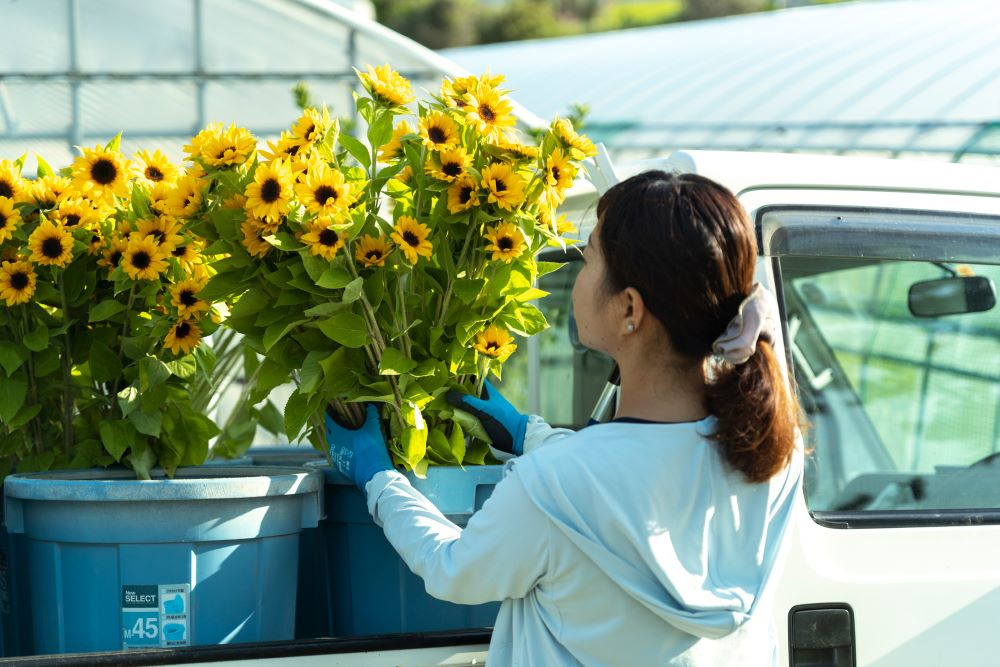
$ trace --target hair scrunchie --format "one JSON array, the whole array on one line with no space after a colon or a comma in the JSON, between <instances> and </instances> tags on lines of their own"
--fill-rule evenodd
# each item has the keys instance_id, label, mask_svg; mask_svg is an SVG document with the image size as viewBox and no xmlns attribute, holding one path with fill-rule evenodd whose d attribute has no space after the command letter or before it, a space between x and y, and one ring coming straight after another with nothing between
<instances>
[{"instance_id":1,"label":"hair scrunchie","mask_svg":"<svg viewBox=\"0 0 1000 667\"><path fill-rule=\"evenodd\" d=\"M741 302L736 316L731 320L724 333L714 341L712 348L713 353L731 364L738 365L745 363L755 352L758 341L762 338L772 343L776 340L779 329L779 312L776 298L772 292L759 283L755 283L747 297Z\"/></svg>"}]
</instances>

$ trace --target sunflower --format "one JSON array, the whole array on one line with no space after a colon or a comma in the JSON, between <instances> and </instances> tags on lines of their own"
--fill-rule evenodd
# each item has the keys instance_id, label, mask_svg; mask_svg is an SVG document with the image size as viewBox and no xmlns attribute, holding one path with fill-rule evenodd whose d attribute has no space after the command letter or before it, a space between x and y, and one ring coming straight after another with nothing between
<instances>
[{"instance_id":1,"label":"sunflower","mask_svg":"<svg viewBox=\"0 0 1000 667\"><path fill-rule=\"evenodd\" d=\"M458 127L454 120L444 112L434 111L419 120L419 132L424 146L431 150L440 150L456 146L459 142L459 132Z\"/></svg>"},{"instance_id":2,"label":"sunflower","mask_svg":"<svg viewBox=\"0 0 1000 667\"><path fill-rule=\"evenodd\" d=\"M454 180L448 189L448 195L447 206L450 213L456 214L469 209L479 204L479 191L475 180L467 174L463 174Z\"/></svg>"},{"instance_id":3,"label":"sunflower","mask_svg":"<svg viewBox=\"0 0 1000 667\"><path fill-rule=\"evenodd\" d=\"M170 193L162 205L162 214L168 215L179 218L185 218L193 216L200 209L203 199L203 183L200 177L190 172L186 175L178 179Z\"/></svg>"},{"instance_id":4,"label":"sunflower","mask_svg":"<svg viewBox=\"0 0 1000 667\"><path fill-rule=\"evenodd\" d=\"M249 218L241 224L241 230L243 234L243 245L250 255L256 257L262 257L268 253L272 247L268 242L264 240L264 236L271 233L267 226L261 220L254 218Z\"/></svg>"},{"instance_id":5,"label":"sunflower","mask_svg":"<svg viewBox=\"0 0 1000 667\"><path fill-rule=\"evenodd\" d=\"M96 256L102 253L104 246L104 241L103 234L98 230L93 230L87 245L87 255Z\"/></svg>"},{"instance_id":6,"label":"sunflower","mask_svg":"<svg viewBox=\"0 0 1000 667\"><path fill-rule=\"evenodd\" d=\"M149 206L151 211L158 215L165 215L169 206L168 201L175 190L175 186L172 182L162 181L152 185L149 191Z\"/></svg>"},{"instance_id":7,"label":"sunflower","mask_svg":"<svg viewBox=\"0 0 1000 667\"><path fill-rule=\"evenodd\" d=\"M305 144L314 144L320 142L329 128L330 124L329 114L325 109L323 115L316 108L306 108L301 116L295 123L292 128L292 134L298 139Z\"/></svg>"},{"instance_id":8,"label":"sunflower","mask_svg":"<svg viewBox=\"0 0 1000 667\"><path fill-rule=\"evenodd\" d=\"M29 194L29 184L21 177L20 170L12 161L4 160L0 162L0 198L6 198L18 203L24 201Z\"/></svg>"},{"instance_id":9,"label":"sunflower","mask_svg":"<svg viewBox=\"0 0 1000 667\"><path fill-rule=\"evenodd\" d=\"M46 210L53 208L61 201L68 197L72 182L70 178L61 176L52 175L48 175L36 180L33 184L30 190L30 196L40 209Z\"/></svg>"},{"instance_id":10,"label":"sunflower","mask_svg":"<svg viewBox=\"0 0 1000 667\"><path fill-rule=\"evenodd\" d=\"M169 267L166 261L167 253L160 248L153 236L149 235L134 236L129 240L120 262L125 272L134 280L154 280Z\"/></svg>"},{"instance_id":11,"label":"sunflower","mask_svg":"<svg viewBox=\"0 0 1000 667\"><path fill-rule=\"evenodd\" d=\"M99 222L100 217L88 200L79 198L65 200L58 204L57 208L50 213L49 217L66 228L83 227L90 227Z\"/></svg>"},{"instance_id":12,"label":"sunflower","mask_svg":"<svg viewBox=\"0 0 1000 667\"><path fill-rule=\"evenodd\" d=\"M537 146L522 143L509 135L505 134L499 140L496 145L500 150L511 154L517 159L537 159L541 153Z\"/></svg>"},{"instance_id":13,"label":"sunflower","mask_svg":"<svg viewBox=\"0 0 1000 667\"><path fill-rule=\"evenodd\" d=\"M142 150L135 155L134 160L139 165L138 170L142 178L153 185L163 182L169 183L175 180L178 174L178 170L160 150L156 150L151 154L146 150Z\"/></svg>"},{"instance_id":14,"label":"sunflower","mask_svg":"<svg viewBox=\"0 0 1000 667\"><path fill-rule=\"evenodd\" d=\"M482 171L482 186L488 193L488 203L494 203L507 210L512 210L523 202L525 198L524 188L525 184L522 178L513 170L512 165L505 163L497 163L485 167Z\"/></svg>"},{"instance_id":15,"label":"sunflower","mask_svg":"<svg viewBox=\"0 0 1000 667\"><path fill-rule=\"evenodd\" d=\"M500 260L508 264L523 253L527 246L523 233L514 223L504 222L488 229L483 236L490 242L486 247L487 252L492 252L491 260Z\"/></svg>"},{"instance_id":16,"label":"sunflower","mask_svg":"<svg viewBox=\"0 0 1000 667\"><path fill-rule=\"evenodd\" d=\"M466 99L468 103L466 119L469 124L475 126L486 139L491 142L497 142L503 135L506 129L515 125L516 119L512 112L512 107L509 101L503 97L494 89L486 85L479 85L477 89L466 94Z\"/></svg>"},{"instance_id":17,"label":"sunflower","mask_svg":"<svg viewBox=\"0 0 1000 667\"><path fill-rule=\"evenodd\" d=\"M130 176L130 164L120 152L106 149L98 145L92 149L82 148L83 155L76 158L72 166L74 185L86 191L91 192L94 198L107 200L115 196L124 197L128 195L127 186Z\"/></svg>"},{"instance_id":18,"label":"sunflower","mask_svg":"<svg viewBox=\"0 0 1000 667\"><path fill-rule=\"evenodd\" d=\"M295 186L299 202L305 206L309 212L317 214L333 214L345 212L355 199L351 191L351 186L340 171L330 168L325 162L317 161L311 164L302 182Z\"/></svg>"},{"instance_id":19,"label":"sunflower","mask_svg":"<svg viewBox=\"0 0 1000 667\"><path fill-rule=\"evenodd\" d=\"M501 84L505 79L504 75L491 75L488 71L479 77L472 75L457 78L453 80L446 79L442 82L441 95L447 105L453 107L467 107L469 103L464 96L468 93L474 91L481 85L495 88Z\"/></svg>"},{"instance_id":20,"label":"sunflower","mask_svg":"<svg viewBox=\"0 0 1000 667\"><path fill-rule=\"evenodd\" d=\"M567 119L557 119L553 122L553 128L557 137L563 144L566 148L571 149L571 154L575 151L579 152L579 158L596 156L597 152L595 145L586 137L577 133L571 122Z\"/></svg>"},{"instance_id":21,"label":"sunflower","mask_svg":"<svg viewBox=\"0 0 1000 667\"><path fill-rule=\"evenodd\" d=\"M254 175L254 181L248 185L245 193L247 198L246 209L253 216L274 221L279 219L287 213L294 195L293 190L293 175L288 163L282 160L276 160L271 162L258 165Z\"/></svg>"},{"instance_id":22,"label":"sunflower","mask_svg":"<svg viewBox=\"0 0 1000 667\"><path fill-rule=\"evenodd\" d=\"M413 133L413 130L406 120L401 120L394 128L392 136L389 142L380 147L378 154L379 159L384 162L401 157L403 153L402 144L402 137Z\"/></svg>"},{"instance_id":23,"label":"sunflower","mask_svg":"<svg viewBox=\"0 0 1000 667\"><path fill-rule=\"evenodd\" d=\"M418 256L431 257L433 246L427 239L431 230L425 225L416 221L412 216L400 216L395 225L394 230L390 235L393 242L400 247L410 264L417 264Z\"/></svg>"},{"instance_id":24,"label":"sunflower","mask_svg":"<svg viewBox=\"0 0 1000 667\"><path fill-rule=\"evenodd\" d=\"M44 220L31 234L28 241L28 246L32 253L30 257L31 261L38 264L62 267L66 266L72 259L73 236L61 226L55 225L48 220Z\"/></svg>"},{"instance_id":25,"label":"sunflower","mask_svg":"<svg viewBox=\"0 0 1000 667\"><path fill-rule=\"evenodd\" d=\"M26 261L18 261L14 262L4 261L0 267L0 298L4 299L8 307L28 302L35 292L37 278L31 263Z\"/></svg>"},{"instance_id":26,"label":"sunflower","mask_svg":"<svg viewBox=\"0 0 1000 667\"><path fill-rule=\"evenodd\" d=\"M362 263L365 268L370 268L374 266L383 267L386 259L392 248L391 244L387 242L384 238L364 235L358 241L355 251L355 256L356 260Z\"/></svg>"},{"instance_id":27,"label":"sunflower","mask_svg":"<svg viewBox=\"0 0 1000 667\"><path fill-rule=\"evenodd\" d=\"M413 101L414 95L409 81L393 70L386 64L376 67L369 65L366 72L358 72L358 75L364 86L372 96L386 103L390 106L403 106Z\"/></svg>"},{"instance_id":28,"label":"sunflower","mask_svg":"<svg viewBox=\"0 0 1000 667\"><path fill-rule=\"evenodd\" d=\"M555 204L561 203L565 197L565 191L572 185L576 175L576 168L570 161L569 157L557 147L545 161L545 188L547 194Z\"/></svg>"},{"instance_id":29,"label":"sunflower","mask_svg":"<svg viewBox=\"0 0 1000 667\"><path fill-rule=\"evenodd\" d=\"M183 318L186 317L195 316L200 312L208 312L210 308L210 304L206 301L199 298L198 293L204 286L204 284L195 280L188 279L180 282L174 285L170 288L171 298L171 303L177 310L178 315Z\"/></svg>"},{"instance_id":30,"label":"sunflower","mask_svg":"<svg viewBox=\"0 0 1000 667\"><path fill-rule=\"evenodd\" d=\"M476 334L476 340L475 349L485 355L504 361L518 347L513 342L513 338L506 330L492 324L483 331Z\"/></svg>"},{"instance_id":31,"label":"sunflower","mask_svg":"<svg viewBox=\"0 0 1000 667\"><path fill-rule=\"evenodd\" d=\"M22 220L19 212L14 206L13 200L8 198L0 198L0 244L11 238L15 230L20 224Z\"/></svg>"},{"instance_id":32,"label":"sunflower","mask_svg":"<svg viewBox=\"0 0 1000 667\"><path fill-rule=\"evenodd\" d=\"M168 216L161 216L154 219L141 219L136 222L136 235L141 236L151 236L164 253L171 253L176 247L185 241L179 233L181 225L174 219Z\"/></svg>"},{"instance_id":33,"label":"sunflower","mask_svg":"<svg viewBox=\"0 0 1000 667\"><path fill-rule=\"evenodd\" d=\"M171 257L177 260L180 266L187 271L190 272L195 263L199 262L200 256L200 244L193 241L190 241L176 245L170 252Z\"/></svg>"},{"instance_id":34,"label":"sunflower","mask_svg":"<svg viewBox=\"0 0 1000 667\"><path fill-rule=\"evenodd\" d=\"M287 131L282 131L279 139L276 143L272 141L267 142L269 151L262 150L260 153L267 161L282 160L292 160L299 157L304 157L308 156L311 146L305 141Z\"/></svg>"},{"instance_id":35,"label":"sunflower","mask_svg":"<svg viewBox=\"0 0 1000 667\"><path fill-rule=\"evenodd\" d=\"M411 180L413 176L413 170L411 165L406 165L403 169L398 172L394 177L393 175L393 180L397 181L402 184L409 186Z\"/></svg>"},{"instance_id":36,"label":"sunflower","mask_svg":"<svg viewBox=\"0 0 1000 667\"><path fill-rule=\"evenodd\" d=\"M119 236L114 236L102 252L102 258L98 260L98 265L107 268L110 272L119 266L128 244L126 240Z\"/></svg>"},{"instance_id":37,"label":"sunflower","mask_svg":"<svg viewBox=\"0 0 1000 667\"><path fill-rule=\"evenodd\" d=\"M466 169L471 163L471 157L460 147L444 149L438 153L432 153L425 165L424 169L426 173L436 179L449 182L464 174Z\"/></svg>"},{"instance_id":38,"label":"sunflower","mask_svg":"<svg viewBox=\"0 0 1000 667\"><path fill-rule=\"evenodd\" d=\"M166 335L164 341L164 347L175 354L188 354L199 344L201 337L201 331L196 322L186 319L180 319L171 328Z\"/></svg>"},{"instance_id":39,"label":"sunflower","mask_svg":"<svg viewBox=\"0 0 1000 667\"><path fill-rule=\"evenodd\" d=\"M201 130L191 139L191 143L184 146L183 149L188 156L188 161L193 161L197 158L201 158L208 145L218 140L224 132L224 127L222 123L211 123Z\"/></svg>"},{"instance_id":40,"label":"sunflower","mask_svg":"<svg viewBox=\"0 0 1000 667\"><path fill-rule=\"evenodd\" d=\"M328 220L317 220L307 226L307 232L300 237L301 241L309 245L309 251L311 255L318 256L328 260L332 260L340 248L344 246L344 239L337 231L329 226Z\"/></svg>"},{"instance_id":41,"label":"sunflower","mask_svg":"<svg viewBox=\"0 0 1000 667\"><path fill-rule=\"evenodd\" d=\"M238 127L233 124L228 128L214 135L202 145L201 159L208 165L223 168L241 165L253 159L256 151L256 140L252 134L244 128Z\"/></svg>"}]
</instances>

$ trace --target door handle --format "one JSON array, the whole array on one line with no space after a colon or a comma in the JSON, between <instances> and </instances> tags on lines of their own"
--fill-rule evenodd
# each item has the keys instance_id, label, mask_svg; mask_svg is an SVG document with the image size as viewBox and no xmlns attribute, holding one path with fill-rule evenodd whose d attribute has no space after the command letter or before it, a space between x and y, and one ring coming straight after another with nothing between
<instances>
[{"instance_id":1,"label":"door handle","mask_svg":"<svg viewBox=\"0 0 1000 667\"><path fill-rule=\"evenodd\" d=\"M854 618L852 608L847 603L822 603L816 604L798 605L790 609L788 634L790 667L854 667L856 663Z\"/></svg>"}]
</instances>

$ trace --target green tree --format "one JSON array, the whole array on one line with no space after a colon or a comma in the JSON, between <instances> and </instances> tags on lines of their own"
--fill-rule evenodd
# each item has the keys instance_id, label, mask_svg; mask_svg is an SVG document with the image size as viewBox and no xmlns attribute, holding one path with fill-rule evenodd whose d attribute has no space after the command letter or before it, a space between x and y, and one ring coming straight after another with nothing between
<instances>
[{"instance_id":1,"label":"green tree","mask_svg":"<svg viewBox=\"0 0 1000 667\"><path fill-rule=\"evenodd\" d=\"M480 6L476 0L375 0L374 4L378 21L390 28L413 39L429 48L436 49L479 43L475 18Z\"/></svg>"},{"instance_id":2,"label":"green tree","mask_svg":"<svg viewBox=\"0 0 1000 667\"><path fill-rule=\"evenodd\" d=\"M684 9L679 20L698 20L767 10L771 8L772 3L768 0L686 0Z\"/></svg>"}]
</instances>

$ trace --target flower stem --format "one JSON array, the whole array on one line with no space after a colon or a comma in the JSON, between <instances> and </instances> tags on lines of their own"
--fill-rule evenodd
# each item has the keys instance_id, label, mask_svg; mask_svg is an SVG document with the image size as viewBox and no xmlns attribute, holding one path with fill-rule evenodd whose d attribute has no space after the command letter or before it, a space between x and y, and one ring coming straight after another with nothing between
<instances>
[{"instance_id":1,"label":"flower stem","mask_svg":"<svg viewBox=\"0 0 1000 667\"><path fill-rule=\"evenodd\" d=\"M436 319L436 327L442 327L448 310L449 301L453 290L454 280L449 280L444 294L438 306L438 315ZM470 213L470 224L467 232L456 268L456 275L460 274L470 245L473 234L476 230L476 225L472 224L476 215Z\"/></svg>"},{"instance_id":2,"label":"flower stem","mask_svg":"<svg viewBox=\"0 0 1000 667\"><path fill-rule=\"evenodd\" d=\"M58 283L62 309L64 330L63 334L65 347L62 355L63 379L63 441L64 453L68 459L72 451L73 441L72 420L74 404L72 385L71 339L69 333L69 314L68 301L65 288L64 272L53 268L54 277Z\"/></svg>"},{"instance_id":3,"label":"flower stem","mask_svg":"<svg viewBox=\"0 0 1000 667\"><path fill-rule=\"evenodd\" d=\"M130 289L127 306L123 314L123 321L122 330L120 335L121 341L119 347L118 355L119 365L123 367L124 361L124 341L127 335L128 331L129 316L133 305L136 291L136 286L134 282ZM110 396L111 404L111 416L113 416L118 407L117 397L120 375L114 379Z\"/></svg>"}]
</instances>

